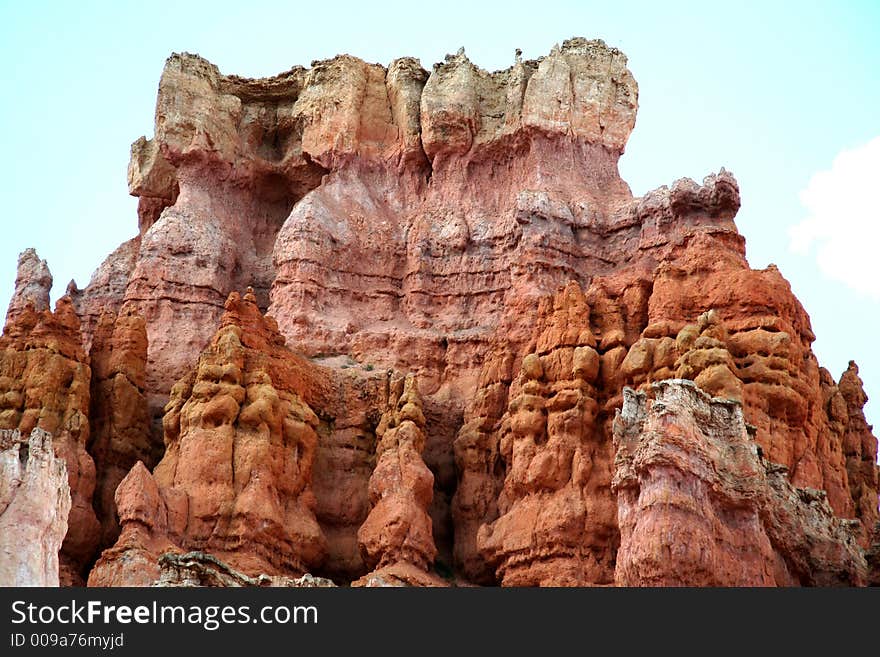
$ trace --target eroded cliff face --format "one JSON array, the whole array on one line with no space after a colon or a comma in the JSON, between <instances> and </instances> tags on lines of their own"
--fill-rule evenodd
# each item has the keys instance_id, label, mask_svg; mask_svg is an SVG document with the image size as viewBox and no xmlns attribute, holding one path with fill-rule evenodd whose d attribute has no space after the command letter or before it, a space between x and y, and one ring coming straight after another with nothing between
<instances>
[{"instance_id":1,"label":"eroded cliff face","mask_svg":"<svg viewBox=\"0 0 880 657\"><path fill-rule=\"evenodd\" d=\"M81 585L87 568L98 546L100 527L92 503L96 480L95 462L86 449L89 437L90 369L81 345L80 323L68 296L58 300L54 312L46 308L38 312L29 300L19 311L11 312L0 341L0 430L18 430L23 435L30 435L35 428L51 434L54 455L65 461L71 502L66 534L60 556L60 579L62 584ZM53 508L52 499L45 501Z\"/></svg>"},{"instance_id":2,"label":"eroded cliff face","mask_svg":"<svg viewBox=\"0 0 880 657\"><path fill-rule=\"evenodd\" d=\"M387 68L344 55L258 81L226 75L197 55L171 55L159 83L154 136L132 144L128 191L138 197L138 235L107 257L84 290L72 283L54 315L48 312L50 273L34 252L24 252L1 346L2 426L27 431L38 417L59 443L79 444L76 459L65 452L74 500L67 560L94 584L150 583L160 578L160 555L200 550L247 577L297 577L307 572L366 585L443 583L605 585L619 581L620 547L635 540L619 519L613 422L627 387L651 392L656 381L687 378L711 396L734 401L774 473L766 486L823 491L836 517L852 520L859 551L877 541L877 441L861 413L866 399L854 363L837 383L813 356L810 319L775 266L752 271L735 223L741 195L734 176L723 169L698 183L686 178L635 199L616 168L636 119L638 89L622 53L598 40L570 39L544 57L489 74L458 52L426 72L414 58L395 59ZM65 393L40 401L57 383L31 384L49 357L75 372ZM790 575L773 571L772 583L822 583L818 565L809 561L800 571L778 555ZM768 494L757 516L785 498ZM90 570L97 545L110 546Z\"/></svg>"},{"instance_id":3,"label":"eroded cliff face","mask_svg":"<svg viewBox=\"0 0 880 657\"><path fill-rule=\"evenodd\" d=\"M138 461L142 462L149 468L153 468L161 458L164 445L152 438L146 397L144 393L147 345L145 321L130 304L121 308L118 314L108 311L101 315L94 332L89 355L91 367L91 397L90 412L91 436L88 450L95 460L96 482L93 505L101 525L100 548L104 549L112 545L119 536L119 528L115 503L115 493L119 484Z\"/></svg>"},{"instance_id":4,"label":"eroded cliff face","mask_svg":"<svg viewBox=\"0 0 880 657\"><path fill-rule=\"evenodd\" d=\"M529 350L507 392L509 402L496 431L486 438L495 450L494 472L504 477L497 496L497 518L484 517L475 537L475 547L502 584L520 586L578 586L610 582L608 567L613 562L616 545L609 481L609 453L597 442L599 356L589 322L589 307L579 286L573 283L539 306L540 316ZM480 430L469 422L455 444L459 453L473 449L471 432ZM474 562L468 548L470 538L459 532L459 556ZM458 492L456 510L472 505L465 489ZM497 382L486 393L488 402L496 388ZM499 410L483 407L488 416Z\"/></svg>"},{"instance_id":5,"label":"eroded cliff face","mask_svg":"<svg viewBox=\"0 0 880 657\"><path fill-rule=\"evenodd\" d=\"M129 170L129 191L139 197L140 235L110 256L76 300L89 340L102 309L116 310L127 299L146 319L149 349L145 387L156 435L171 386L190 369L210 339L229 292L252 285L260 307L277 318L281 332L307 355L347 353L359 361L417 374L429 417L435 418L424 458L439 475L437 500L448 520L448 499L455 486L451 448L466 394L478 372L482 349L507 298L548 293L572 277L582 279L582 263L595 261L593 245L579 245L573 234L599 221L630 194L615 165L635 121L637 90L623 54L597 41L573 39L538 61L518 61L508 70L489 74L458 53L428 73L412 58L397 59L386 68L345 55L259 81L224 75L203 59L186 53L169 58L159 86L154 139L134 142Z\"/></svg>"},{"instance_id":6,"label":"eroded cliff face","mask_svg":"<svg viewBox=\"0 0 880 657\"><path fill-rule=\"evenodd\" d=\"M617 556L615 583L622 586L839 586L866 585L867 565L858 541L860 522L836 518L823 490L795 487L790 483L787 468L764 460L752 429L750 436L739 401L710 397L691 381L670 379L651 385L652 398L627 388L623 407L614 422L615 472L612 487L617 496L621 544Z\"/></svg>"},{"instance_id":7,"label":"eroded cliff face","mask_svg":"<svg viewBox=\"0 0 880 657\"><path fill-rule=\"evenodd\" d=\"M46 587L59 585L59 552L68 529L68 516L71 506L71 497L65 460L55 457L51 435L39 428L34 428L28 437L23 437L19 431L0 430L0 587L35 586Z\"/></svg>"},{"instance_id":8,"label":"eroded cliff face","mask_svg":"<svg viewBox=\"0 0 880 657\"><path fill-rule=\"evenodd\" d=\"M252 290L244 296L230 294L219 330L200 357L198 367L175 385L164 418L165 454L151 475L141 462L116 492L122 531L119 543L101 557L90 577L90 584L118 584L117 571L127 549L149 556L152 579L158 579L158 553L149 551L149 544L158 543L163 550L172 545L180 550L206 550L249 575L301 575L321 565L326 553L326 541L314 516L315 500L310 484L316 447L318 419L302 396L315 385L308 364L284 348L273 322L260 314ZM149 541L131 546L134 534L147 532Z\"/></svg>"}]
</instances>

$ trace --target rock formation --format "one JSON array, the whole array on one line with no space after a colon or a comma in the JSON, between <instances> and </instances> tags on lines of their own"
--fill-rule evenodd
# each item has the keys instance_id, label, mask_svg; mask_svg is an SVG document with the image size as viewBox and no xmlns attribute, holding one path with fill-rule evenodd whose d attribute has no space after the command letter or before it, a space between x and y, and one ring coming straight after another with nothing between
<instances>
[{"instance_id":1,"label":"rock formation","mask_svg":"<svg viewBox=\"0 0 880 657\"><path fill-rule=\"evenodd\" d=\"M316 499L315 515L327 542L327 555L321 572L340 581L352 581L367 572L358 543L357 533L370 511L369 482L376 463L376 433L383 411L388 405L388 380L385 372L376 371L371 365L356 367L348 358L327 358L321 375L331 387L331 392L324 398L310 401L319 417L318 442L312 472L312 486Z\"/></svg>"},{"instance_id":2,"label":"rock formation","mask_svg":"<svg viewBox=\"0 0 880 657\"><path fill-rule=\"evenodd\" d=\"M844 418L839 414L835 419L845 421L846 428L843 434L843 450L846 460L846 468L849 491L853 502L855 517L861 520L868 540L873 529L875 537L880 538L876 530L878 519L878 507L877 502L880 472L877 456L878 443L865 419L863 408L867 400L855 362L850 361L848 369L843 373L837 387L839 392L846 404L846 414ZM838 399L833 398L833 403L840 407Z\"/></svg>"},{"instance_id":3,"label":"rock formation","mask_svg":"<svg viewBox=\"0 0 880 657\"><path fill-rule=\"evenodd\" d=\"M209 554L198 552L191 552L184 554L166 553L159 558L160 576L153 586L164 587L242 587L261 586L303 588L327 588L336 586L330 579L319 578L306 574L298 578L281 577L277 576L272 577L262 574L257 577L250 577L231 568L226 564Z\"/></svg>"},{"instance_id":4,"label":"rock formation","mask_svg":"<svg viewBox=\"0 0 880 657\"><path fill-rule=\"evenodd\" d=\"M173 532L186 524L187 518L172 508L170 512L166 499L174 501L186 498L172 493L162 493L154 478L142 463L138 462L120 483L115 492L115 503L120 529L120 536L112 547L103 551L89 574L88 586L149 586L160 577L159 557L167 553L184 552L171 538Z\"/></svg>"},{"instance_id":5,"label":"rock formation","mask_svg":"<svg viewBox=\"0 0 880 657\"><path fill-rule=\"evenodd\" d=\"M254 81L223 73L198 55L172 54L161 74L153 137L132 144L128 191L138 197L138 234L107 257L84 290L72 283L54 315L48 311L49 271L33 252L24 253L0 348L0 427L27 431L39 421L67 462L73 501L69 534L62 553L62 582L87 568L99 539L107 546L90 575L90 583L152 583L164 552L203 551L247 576L297 576L308 570L341 582L394 584L420 581L432 569L446 579L480 584L613 584L622 528L612 487L614 417L624 402L624 387L651 391L653 383L687 378L711 395L737 404L766 460L783 468L796 490L822 490L837 517L857 522L859 549L869 550L877 534L877 442L861 408L866 400L854 364L838 383L817 363L809 317L776 267L753 270L735 224L741 193L733 175L723 169L699 183L685 178L634 199L616 167L637 118L638 90L624 55L600 41L572 38L535 61L516 56L508 70L487 72L458 51L426 72L415 58L396 59L386 67L345 55ZM413 375L405 399L418 399L422 422L401 419L401 390L388 384ZM783 469L765 475L781 505L788 499L778 481ZM788 567L793 582L827 581Z\"/></svg>"},{"instance_id":6,"label":"rock formation","mask_svg":"<svg viewBox=\"0 0 880 657\"><path fill-rule=\"evenodd\" d=\"M129 573L116 574L130 560L129 551L150 563L149 576L157 580L160 550L206 550L247 574L301 575L322 564L327 544L314 515L315 499L310 487L316 444L318 419L302 398L311 385L308 364L285 348L273 322L261 315L252 290L243 297L231 293L218 332L199 359L198 369L175 385L164 419L166 453L151 475L140 462L117 489L116 499L122 531L118 544L104 553L90 576L90 585L122 584Z\"/></svg>"},{"instance_id":7,"label":"rock formation","mask_svg":"<svg viewBox=\"0 0 880 657\"><path fill-rule=\"evenodd\" d=\"M865 556L868 565L869 575L869 586L875 587L880 585L880 521L874 527L870 548L866 551Z\"/></svg>"},{"instance_id":8,"label":"rock formation","mask_svg":"<svg viewBox=\"0 0 880 657\"><path fill-rule=\"evenodd\" d=\"M50 295L53 279L48 267L46 260L41 260L34 249L30 248L25 250L19 255L14 292L7 310L5 325L11 325L30 305L34 311L41 312L50 308Z\"/></svg>"},{"instance_id":9,"label":"rock formation","mask_svg":"<svg viewBox=\"0 0 880 657\"><path fill-rule=\"evenodd\" d=\"M541 313L532 345L534 350L523 358L519 374L510 385L508 409L499 422L494 442L505 472L497 503L498 518L479 527L476 539L477 548L503 585L528 586L532 585L571 586L610 582L615 545L610 482L609 455L597 439L597 386L601 362L589 323L590 309L579 286L572 283L540 308Z\"/></svg>"},{"instance_id":10,"label":"rock formation","mask_svg":"<svg viewBox=\"0 0 880 657\"><path fill-rule=\"evenodd\" d=\"M71 506L71 497L65 460L54 455L51 435L36 427L25 440L18 431L0 430L0 587L25 586L59 586L59 552L68 528L68 516Z\"/></svg>"},{"instance_id":11,"label":"rock formation","mask_svg":"<svg viewBox=\"0 0 880 657\"><path fill-rule=\"evenodd\" d=\"M62 584L82 584L85 569L93 556L99 542L99 524L92 506L92 497L95 487L95 468L93 459L86 450L89 435L90 369L81 345L80 324L69 297L60 297L53 312L47 309L37 312L31 302L13 314L0 339L0 429L17 430L23 435L29 435L36 427L51 434L54 454L66 462L71 500L68 528L60 556L60 577Z\"/></svg>"},{"instance_id":12,"label":"rock formation","mask_svg":"<svg viewBox=\"0 0 880 657\"><path fill-rule=\"evenodd\" d=\"M432 498L433 476L420 457L425 445L425 420L415 378L410 375L403 379L399 379L391 385L388 410L384 413L377 428L376 465L369 482L371 510L358 532L358 541L364 562L373 571L365 578L397 579L411 585L436 585L440 581L427 573L438 553L433 538L432 521L428 513Z\"/></svg>"},{"instance_id":13,"label":"rock formation","mask_svg":"<svg viewBox=\"0 0 880 657\"><path fill-rule=\"evenodd\" d=\"M101 315L93 336L90 352L90 361L92 374L90 415L91 435L89 450L96 463L96 486L93 503L97 515L101 523L101 549L111 546L118 538L119 528L114 497L119 484L137 462L143 462L149 469L156 465L163 451L162 443L156 444L151 438L148 409L144 391L147 348L145 321L129 305L123 307L118 315L108 311Z\"/></svg>"},{"instance_id":14,"label":"rock formation","mask_svg":"<svg viewBox=\"0 0 880 657\"><path fill-rule=\"evenodd\" d=\"M857 542L860 522L836 518L823 490L792 487L786 468L763 459L745 423L740 402L709 396L690 381L670 379L652 385L653 399L628 389L614 428L615 472L612 486L617 495L621 544L617 555L615 583L622 586L815 586L866 585L867 565Z\"/></svg>"}]
</instances>

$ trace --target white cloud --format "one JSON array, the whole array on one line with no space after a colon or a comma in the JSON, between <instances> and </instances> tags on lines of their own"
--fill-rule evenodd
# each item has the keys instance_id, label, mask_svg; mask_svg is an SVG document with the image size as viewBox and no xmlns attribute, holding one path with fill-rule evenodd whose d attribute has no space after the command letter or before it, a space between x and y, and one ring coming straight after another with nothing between
<instances>
[{"instance_id":1,"label":"white cloud","mask_svg":"<svg viewBox=\"0 0 880 657\"><path fill-rule=\"evenodd\" d=\"M880 136L861 146L840 152L834 159L830 170L820 171L813 176L805 189L800 192L800 201L809 213L805 220L789 229L790 248L797 253L808 254L815 243L817 263L825 275L875 299L880 301Z\"/></svg>"}]
</instances>

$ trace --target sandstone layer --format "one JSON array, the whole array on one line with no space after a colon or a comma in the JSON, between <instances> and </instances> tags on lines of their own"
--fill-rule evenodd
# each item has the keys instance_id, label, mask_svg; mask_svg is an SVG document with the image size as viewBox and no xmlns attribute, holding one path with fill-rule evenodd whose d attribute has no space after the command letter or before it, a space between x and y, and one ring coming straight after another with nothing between
<instances>
[{"instance_id":1,"label":"sandstone layer","mask_svg":"<svg viewBox=\"0 0 880 657\"><path fill-rule=\"evenodd\" d=\"M0 587L35 586L46 587L59 585L59 554L67 529L71 499L65 460L54 455L51 435L38 428L31 430L29 438L23 438L18 431L0 430Z\"/></svg>"}]
</instances>

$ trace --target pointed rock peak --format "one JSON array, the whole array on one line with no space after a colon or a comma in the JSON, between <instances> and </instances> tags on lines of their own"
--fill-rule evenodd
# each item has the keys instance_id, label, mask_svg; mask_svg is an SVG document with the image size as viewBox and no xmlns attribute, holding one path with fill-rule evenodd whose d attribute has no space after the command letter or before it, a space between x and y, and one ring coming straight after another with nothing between
<instances>
[{"instance_id":1,"label":"pointed rock peak","mask_svg":"<svg viewBox=\"0 0 880 657\"><path fill-rule=\"evenodd\" d=\"M15 319L30 303L37 312L47 310L50 306L50 291L53 283L53 279L46 261L39 258L35 249L29 247L18 256L17 273L14 292L8 307L6 318L7 325Z\"/></svg>"},{"instance_id":2,"label":"pointed rock peak","mask_svg":"<svg viewBox=\"0 0 880 657\"><path fill-rule=\"evenodd\" d=\"M863 382L859 375L859 369L855 361L850 360L847 369L843 372L838 385L840 391L850 408L862 408L868 399L867 395L864 391L863 386Z\"/></svg>"},{"instance_id":3,"label":"pointed rock peak","mask_svg":"<svg viewBox=\"0 0 880 657\"><path fill-rule=\"evenodd\" d=\"M40 259L34 248L27 248L19 254L18 261L18 278L26 277L28 280L46 282L50 287L52 282L52 277L45 259Z\"/></svg>"},{"instance_id":4,"label":"pointed rock peak","mask_svg":"<svg viewBox=\"0 0 880 657\"><path fill-rule=\"evenodd\" d=\"M253 288L248 287L244 296L237 292L231 292L224 305L225 311L221 319L220 329L230 326L239 327L242 331L241 339L244 345L253 348L264 349L271 344L284 345L284 339L278 330L277 322L272 318L264 316L258 306Z\"/></svg>"},{"instance_id":5,"label":"pointed rock peak","mask_svg":"<svg viewBox=\"0 0 880 657\"><path fill-rule=\"evenodd\" d=\"M120 487L124 487L133 491L141 491L146 490L155 485L152 475L143 462L139 460L132 468L120 484Z\"/></svg>"}]
</instances>

